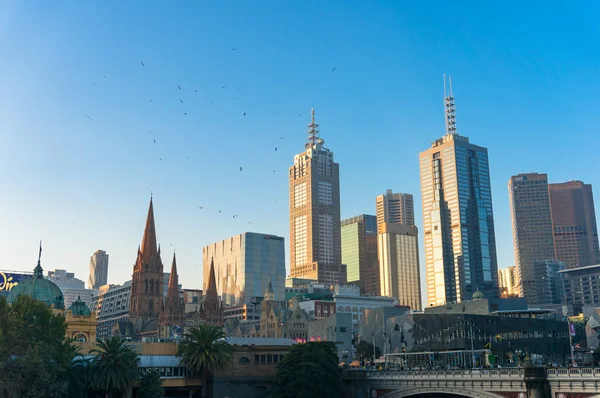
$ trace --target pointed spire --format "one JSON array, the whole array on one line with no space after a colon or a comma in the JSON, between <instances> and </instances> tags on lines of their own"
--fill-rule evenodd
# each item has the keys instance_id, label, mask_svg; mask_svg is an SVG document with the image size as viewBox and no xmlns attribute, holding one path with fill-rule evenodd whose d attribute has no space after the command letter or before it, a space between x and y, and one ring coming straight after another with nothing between
<instances>
[{"instance_id":1,"label":"pointed spire","mask_svg":"<svg viewBox=\"0 0 600 398\"><path fill-rule=\"evenodd\" d=\"M169 278L168 287L167 298L173 299L179 298L178 275L177 273L176 256L174 252L172 265L170 274Z\"/></svg>"},{"instance_id":2,"label":"pointed spire","mask_svg":"<svg viewBox=\"0 0 600 398\"><path fill-rule=\"evenodd\" d=\"M205 295L207 297L211 296L215 296L215 298L218 294L217 293L216 280L214 266L214 258L211 258L211 262L209 274L209 278Z\"/></svg>"},{"instance_id":3,"label":"pointed spire","mask_svg":"<svg viewBox=\"0 0 600 398\"><path fill-rule=\"evenodd\" d=\"M267 294L272 293L270 294L274 293L273 286L272 288L272 283L270 277L269 277L267 290L266 291Z\"/></svg>"},{"instance_id":4,"label":"pointed spire","mask_svg":"<svg viewBox=\"0 0 600 398\"><path fill-rule=\"evenodd\" d=\"M307 148L311 148L313 147L320 142L319 135L319 131L318 129L319 125L315 123L314 109L311 109L311 123L307 126L309 127L308 134L308 141L306 145L304 146Z\"/></svg>"},{"instance_id":5,"label":"pointed spire","mask_svg":"<svg viewBox=\"0 0 600 398\"><path fill-rule=\"evenodd\" d=\"M151 196L151 198L147 218L141 247L141 251L142 255L149 255L156 254L158 251L157 246L155 226L153 207L153 201Z\"/></svg>"},{"instance_id":6,"label":"pointed spire","mask_svg":"<svg viewBox=\"0 0 600 398\"><path fill-rule=\"evenodd\" d=\"M40 240L38 259L37 265L34 269L34 277L41 278L43 278L43 270L41 266L42 243Z\"/></svg>"}]
</instances>

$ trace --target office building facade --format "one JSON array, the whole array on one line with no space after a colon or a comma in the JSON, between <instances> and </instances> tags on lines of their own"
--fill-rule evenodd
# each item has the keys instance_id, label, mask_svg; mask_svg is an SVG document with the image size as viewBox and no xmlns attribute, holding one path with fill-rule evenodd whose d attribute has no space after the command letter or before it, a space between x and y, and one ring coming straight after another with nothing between
<instances>
[{"instance_id":1,"label":"office building facade","mask_svg":"<svg viewBox=\"0 0 600 398\"><path fill-rule=\"evenodd\" d=\"M363 214L341 221L341 229L342 263L346 265L347 281L350 284L355 284L359 286L362 294L380 295L379 280L379 268L377 246L377 218L372 215Z\"/></svg>"},{"instance_id":2,"label":"office building facade","mask_svg":"<svg viewBox=\"0 0 600 398\"><path fill-rule=\"evenodd\" d=\"M478 290L484 293L486 297L498 297L496 248L488 155L487 149L470 143L468 138L457 134L455 121L454 100L451 92L445 97L446 119L446 135L432 143L431 148L420 153L420 171L427 282L427 306L471 299L473 293Z\"/></svg>"},{"instance_id":3,"label":"office building facade","mask_svg":"<svg viewBox=\"0 0 600 398\"><path fill-rule=\"evenodd\" d=\"M593 199L592 186L579 181L569 181L571 182L548 184L553 228L556 258L564 263L569 268L600 264L600 251L594 203Z\"/></svg>"},{"instance_id":4,"label":"office building facade","mask_svg":"<svg viewBox=\"0 0 600 398\"><path fill-rule=\"evenodd\" d=\"M104 285L99 288L97 295L93 296L90 306L91 311L96 313L97 319L97 337L102 339L111 337L120 322L126 322L129 318L131 290L131 279L122 285Z\"/></svg>"},{"instance_id":5,"label":"office building facade","mask_svg":"<svg viewBox=\"0 0 600 398\"><path fill-rule=\"evenodd\" d=\"M95 289L85 289L85 282L75 277L74 273L68 272L64 270L57 269L53 271L48 271L46 279L53 281L61 290L64 298L65 308L69 308L79 297L86 305L90 306L92 298L98 291Z\"/></svg>"},{"instance_id":6,"label":"office building facade","mask_svg":"<svg viewBox=\"0 0 600 398\"><path fill-rule=\"evenodd\" d=\"M97 289L101 286L107 284L108 267L109 255L105 251L101 250L97 250L90 258L89 270L88 287L91 289Z\"/></svg>"},{"instance_id":7,"label":"office building facade","mask_svg":"<svg viewBox=\"0 0 600 398\"><path fill-rule=\"evenodd\" d=\"M323 146L325 141L319 137L318 126L315 122L313 109L309 126L306 150L294 156L294 165L289 169L290 225L290 258L291 276L318 280L323 283L346 283L345 267L342 265L341 254L339 166L333 159L333 152Z\"/></svg>"},{"instance_id":8,"label":"office building facade","mask_svg":"<svg viewBox=\"0 0 600 398\"><path fill-rule=\"evenodd\" d=\"M562 277L564 289L564 297L567 310L569 315L577 315L583 312L583 307L600 307L600 265L591 265L582 267L570 268L560 271Z\"/></svg>"},{"instance_id":9,"label":"office building facade","mask_svg":"<svg viewBox=\"0 0 600 398\"><path fill-rule=\"evenodd\" d=\"M397 298L400 305L409 307L414 310L422 310L418 239L418 230L416 226L411 226L385 222L379 225L378 243L380 286L380 295Z\"/></svg>"},{"instance_id":10,"label":"office building facade","mask_svg":"<svg viewBox=\"0 0 600 398\"><path fill-rule=\"evenodd\" d=\"M388 189L384 195L379 195L376 199L377 221L377 225L381 225L383 223L392 223L404 225L415 225L414 216L414 206L413 195L404 193L393 193L391 189Z\"/></svg>"},{"instance_id":11,"label":"office building facade","mask_svg":"<svg viewBox=\"0 0 600 398\"><path fill-rule=\"evenodd\" d=\"M215 278L217 293L226 305L234 306L253 303L258 298L262 297L271 280L277 302L284 300L284 288L286 275L285 264L284 238L278 236L251 232L246 232L207 246L203 248L204 280L204 291L206 291L209 278L211 259L214 263Z\"/></svg>"},{"instance_id":12,"label":"office building facade","mask_svg":"<svg viewBox=\"0 0 600 398\"><path fill-rule=\"evenodd\" d=\"M503 298L518 297L518 279L516 271L516 266L510 266L503 269L498 269L498 279L499 283L500 295Z\"/></svg>"},{"instance_id":13,"label":"office building facade","mask_svg":"<svg viewBox=\"0 0 600 398\"><path fill-rule=\"evenodd\" d=\"M541 295L536 291L535 264L537 263L555 259L554 241L548 189L548 179L546 174L532 173L526 173L511 177L508 184L516 270L517 270L519 295L526 298L529 304L537 304L537 298Z\"/></svg>"}]
</instances>

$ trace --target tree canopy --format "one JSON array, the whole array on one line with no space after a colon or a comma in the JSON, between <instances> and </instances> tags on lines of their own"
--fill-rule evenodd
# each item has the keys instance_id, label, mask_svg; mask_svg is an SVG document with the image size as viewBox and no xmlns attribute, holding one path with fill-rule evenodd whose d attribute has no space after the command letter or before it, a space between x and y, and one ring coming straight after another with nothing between
<instances>
[{"instance_id":1,"label":"tree canopy","mask_svg":"<svg viewBox=\"0 0 600 398\"><path fill-rule=\"evenodd\" d=\"M57 397L66 394L68 381L67 371L73 358L73 351L69 342L65 340L66 325L63 317L59 315L54 315L46 305L27 296L21 295L12 305L8 305L5 299L0 296L0 396L9 398L46 397Z\"/></svg>"},{"instance_id":2,"label":"tree canopy","mask_svg":"<svg viewBox=\"0 0 600 398\"><path fill-rule=\"evenodd\" d=\"M276 398L335 398L342 397L342 390L341 371L339 367L337 351L335 344L331 342L309 342L311 343L293 345L278 366L276 380L271 397Z\"/></svg>"},{"instance_id":3,"label":"tree canopy","mask_svg":"<svg viewBox=\"0 0 600 398\"><path fill-rule=\"evenodd\" d=\"M373 345L367 341L361 340L358 345L356 349L355 357L356 359L365 358L363 359L372 358L373 360ZM377 359L381 356L381 350L377 347L375 347L375 353Z\"/></svg>"},{"instance_id":4,"label":"tree canopy","mask_svg":"<svg viewBox=\"0 0 600 398\"><path fill-rule=\"evenodd\" d=\"M139 392L139 398L162 398L164 395L164 389L162 386L162 382L159 374L155 369L151 369L142 376L141 381Z\"/></svg>"}]
</instances>

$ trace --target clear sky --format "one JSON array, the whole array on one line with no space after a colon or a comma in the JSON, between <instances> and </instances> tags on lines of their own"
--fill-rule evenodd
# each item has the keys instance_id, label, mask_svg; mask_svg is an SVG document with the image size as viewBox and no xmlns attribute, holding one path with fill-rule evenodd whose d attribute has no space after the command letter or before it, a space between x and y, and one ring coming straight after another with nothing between
<instances>
[{"instance_id":1,"label":"clear sky","mask_svg":"<svg viewBox=\"0 0 600 398\"><path fill-rule=\"evenodd\" d=\"M143 230L151 190L154 195L157 232L167 273L173 248L177 250L180 281L188 288L201 288L202 247L247 230L289 236L287 171L295 154L303 150L311 107L315 109L322 136L340 164L342 218L375 211L375 197L389 189L414 194L419 229L421 220L418 154L444 133L442 72L453 75L458 133L489 149L499 266L514 264L507 189L508 177L519 172L547 172L552 182L579 179L600 188L598 165L600 98L600 7L593 1L416 2L400 1L260 1L28 2L9 0L0 3L0 270L32 270L36 261L38 240L44 240L43 267L67 269L87 281L89 257L97 248L110 253L109 282L121 283L130 277Z\"/></svg>"}]
</instances>

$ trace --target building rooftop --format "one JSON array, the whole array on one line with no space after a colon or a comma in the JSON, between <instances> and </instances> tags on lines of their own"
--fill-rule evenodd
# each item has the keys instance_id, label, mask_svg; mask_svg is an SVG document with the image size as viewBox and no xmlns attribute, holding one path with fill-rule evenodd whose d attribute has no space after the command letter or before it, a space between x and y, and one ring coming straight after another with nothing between
<instances>
[{"instance_id":1,"label":"building rooftop","mask_svg":"<svg viewBox=\"0 0 600 398\"><path fill-rule=\"evenodd\" d=\"M558 271L560 273L566 273L579 271L584 270L591 270L596 269L594 270L600 271L600 264L596 265L592 265L579 267L562 270Z\"/></svg>"},{"instance_id":2,"label":"building rooftop","mask_svg":"<svg viewBox=\"0 0 600 398\"><path fill-rule=\"evenodd\" d=\"M227 337L225 340L232 345L245 345L268 346L291 346L297 343L293 340L285 338L263 338L255 337L257 338L241 337Z\"/></svg>"}]
</instances>

